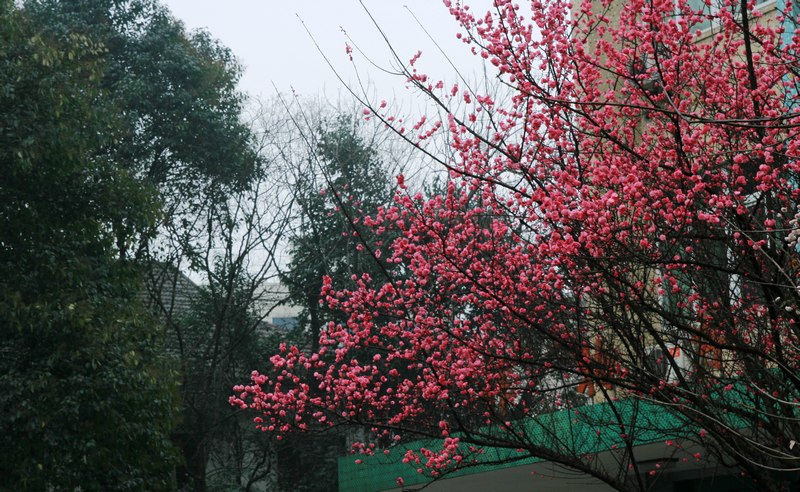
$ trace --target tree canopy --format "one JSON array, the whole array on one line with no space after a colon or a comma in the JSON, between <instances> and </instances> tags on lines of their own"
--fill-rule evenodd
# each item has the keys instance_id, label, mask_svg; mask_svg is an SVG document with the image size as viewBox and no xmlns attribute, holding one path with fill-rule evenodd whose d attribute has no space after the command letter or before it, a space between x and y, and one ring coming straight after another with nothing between
<instances>
[{"instance_id":1,"label":"tree canopy","mask_svg":"<svg viewBox=\"0 0 800 492\"><path fill-rule=\"evenodd\" d=\"M190 254L199 220L207 231L217 230L210 208L227 205L230 195L254 189L251 182L262 170L250 130L241 120L243 97L235 88L240 69L229 51L204 32L189 33L155 0L0 1L0 283L0 380L5 388L0 400L2 435L0 466L3 486L17 490L174 490L175 468L181 461L172 443L179 406L180 365L167 349L163 312L158 317L146 303L145 273L157 259L175 261ZM179 251L163 251L174 244Z\"/></svg>"},{"instance_id":2,"label":"tree canopy","mask_svg":"<svg viewBox=\"0 0 800 492\"><path fill-rule=\"evenodd\" d=\"M119 221L145 225L154 221L158 211L151 193L138 187L130 174L97 155L98 148L111 143L106 128L114 124L114 106L101 96L104 46L83 33L45 33L28 13L11 2L2 2L0 9L0 107L0 164L3 178L0 187L0 376L4 390L0 402L3 444L0 448L0 472L5 487L21 490L65 489L106 490L168 490L175 456L169 438L175 407L173 378L160 350L160 327L134 299L141 288L140 273L132 264L116 261L110 224Z\"/></svg>"},{"instance_id":3,"label":"tree canopy","mask_svg":"<svg viewBox=\"0 0 800 492\"><path fill-rule=\"evenodd\" d=\"M244 188L257 172L259 160L250 129L242 122L243 96L235 87L241 70L233 54L204 31L189 32L156 0L37 0L24 3L26 12L39 23L39 30L54 36L82 35L102 48L101 57L102 69L95 80L106 104L115 108L116 117L103 132L113 139L96 150L99 158L106 159L135 178L139 186L154 191L162 207L159 221L148 228L122 220L112 224L119 256L146 257L157 233L176 235L187 234L186 228L214 202L220 202L228 193Z\"/></svg>"}]
</instances>

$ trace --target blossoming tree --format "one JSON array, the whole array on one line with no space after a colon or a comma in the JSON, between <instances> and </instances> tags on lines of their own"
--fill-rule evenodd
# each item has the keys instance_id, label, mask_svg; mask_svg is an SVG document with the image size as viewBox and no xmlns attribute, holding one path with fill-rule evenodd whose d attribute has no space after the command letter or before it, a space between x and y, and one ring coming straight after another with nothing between
<instances>
[{"instance_id":1,"label":"blossoming tree","mask_svg":"<svg viewBox=\"0 0 800 492\"><path fill-rule=\"evenodd\" d=\"M357 277L357 289L335 292L327 282L321 291L327 304L348 314L348 321L323 330L317 354L286 346L250 384L237 387L231 403L258 410L257 426L280 434L349 422L371 427L376 439L355 446L367 455L392 442L423 435L443 439L438 449L412 449L402 458L434 476L473 462L484 447L510 448L521 456L543 458L596 477L620 490L644 490L663 463L642 463L634 448L654 435L665 444L664 460L705 460L733 467L763 490L779 490L789 471L800 467L795 441L800 435L800 345L797 236L798 164L798 37L792 37L792 4L761 4L748 0L699 3L685 0L532 1L527 12L509 1L496 0L492 11L479 16L460 2L444 1L464 31L458 36L493 68L510 96L501 102L468 86L432 81L408 63L406 77L447 116L404 128L379 105L369 105L372 117L381 118L421 149L438 133L448 136L452 153L438 159L452 177L443 193L428 197L409 191L401 175L395 205L364 221L380 234L392 231L395 241L366 247L389 266L387 277ZM569 410L574 427L593 431L579 435L551 425L559 410ZM590 450L606 449L611 459L599 460Z\"/></svg>"}]
</instances>

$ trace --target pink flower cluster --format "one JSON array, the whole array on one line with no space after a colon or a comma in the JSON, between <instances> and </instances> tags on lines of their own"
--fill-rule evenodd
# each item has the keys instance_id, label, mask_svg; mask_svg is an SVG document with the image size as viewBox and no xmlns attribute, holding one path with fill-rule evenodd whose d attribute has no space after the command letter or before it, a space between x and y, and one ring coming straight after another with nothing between
<instances>
[{"instance_id":1,"label":"pink flower cluster","mask_svg":"<svg viewBox=\"0 0 800 492\"><path fill-rule=\"evenodd\" d=\"M493 11L478 17L461 2L444 2L464 29L460 38L492 66L509 92L502 98L465 87L432 82L413 68L408 80L449 111L442 121L419 120L413 127L420 146L446 133L450 154L440 160L452 176L442 191L429 197L410 192L406 178L399 176L395 204L362 221L388 242L382 260L392 276L388 279L356 278L354 289L335 289L326 278L322 293L328 306L348 314L347 323L330 323L322 334L319 353L307 354L294 347L282 347L265 374L253 373L251 385L236 386L232 404L259 411L258 428L279 433L345 421L373 428L377 442L399 440L401 435L443 438L444 446L407 452L404 460L437 474L458 466L470 452L464 442L507 447L595 471L591 462L562 447L532 443L524 419L576 404L576 392L591 387L610 403L625 395L664 403L703 428L701 440L736 431L708 409L728 404L713 392L735 393L736 379L758 370L765 397L779 407L788 401L774 376L800 370L800 343L793 305L798 301L796 254L780 233L796 230L800 146L793 48L780 45L781 25L754 20L745 34L736 14L715 12L713 36L698 27L709 15L692 11L687 2L660 1L629 0L614 19L606 16L608 2L531 1L527 18L513 2L496 0ZM368 111L393 125L383 104ZM621 439L630 445L636 438L636 429L625 429ZM650 361L653 345L666 356ZM740 405L737 416L750 418Z\"/></svg>"}]
</instances>

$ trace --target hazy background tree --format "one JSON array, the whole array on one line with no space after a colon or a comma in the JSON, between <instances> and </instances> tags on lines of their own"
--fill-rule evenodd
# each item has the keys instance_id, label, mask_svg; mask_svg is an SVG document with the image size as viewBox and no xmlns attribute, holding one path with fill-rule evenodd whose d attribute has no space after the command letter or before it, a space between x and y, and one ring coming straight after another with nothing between
<instances>
[{"instance_id":1,"label":"hazy background tree","mask_svg":"<svg viewBox=\"0 0 800 492\"><path fill-rule=\"evenodd\" d=\"M181 484L193 490L215 490L228 487L240 487L249 491L254 486L269 486L274 474L274 455L271 441L263 433L253 433L244 416L226 404L234 380L253 370L249 365L262 365L265 357L276 349L280 333L264 321L274 303L266 285L277 282L277 270L274 264L291 208L291 197L280 190L274 182L271 169L261 168L257 177L241 192L229 197L227 201L210 205L190 234L165 239L185 243L174 246L172 250L188 252L185 259L192 275L202 280L202 287L195 286L185 275L175 268L154 269L151 280L153 299L166 323L169 349L181 366L181 394L183 398L183 418L176 434L184 456L185 466L178 472Z\"/></svg>"},{"instance_id":2,"label":"hazy background tree","mask_svg":"<svg viewBox=\"0 0 800 492\"><path fill-rule=\"evenodd\" d=\"M321 326L339 317L338 313L328 310L319 303L323 276L332 276L337 284L349 285L351 275L360 271L371 271L381 276L381 266L371 250L371 234L363 225L363 219L391 201L393 185L379 149L385 142L386 134L376 130L345 110L312 110L298 101L290 108L280 98L262 109L260 126L275 147L276 157L285 170L284 193L293 200L292 224L283 243L291 259L280 267L280 280L288 289L287 303L302 308L297 324L283 339L311 347L317 347ZM310 433L293 436L275 443L278 490L319 491L335 490L337 486L337 457L346 451L347 430L319 434ZM359 237L360 231L369 237Z\"/></svg>"},{"instance_id":3,"label":"hazy background tree","mask_svg":"<svg viewBox=\"0 0 800 492\"><path fill-rule=\"evenodd\" d=\"M374 235L369 227L364 226L364 218L375 215L379 208L388 206L391 202L394 188L393 178L383 164L375 144L367 139L363 123L350 114L337 114L323 121L307 135L309 147L305 162L297 172L294 192L299 214L289 245L291 260L281 278L289 289L291 302L303 308L299 327L306 335L312 350L317 350L321 325L339 319L340 315L320 304L323 277L328 276L335 285L343 287L351 285L353 274L370 273L378 278L384 276L384 267L374 250Z\"/></svg>"}]
</instances>

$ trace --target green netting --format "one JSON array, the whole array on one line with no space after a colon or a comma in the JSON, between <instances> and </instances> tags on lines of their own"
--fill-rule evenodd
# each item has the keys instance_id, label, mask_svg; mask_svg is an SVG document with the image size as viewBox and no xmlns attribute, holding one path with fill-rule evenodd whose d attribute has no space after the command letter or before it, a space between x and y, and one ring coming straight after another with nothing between
<instances>
[{"instance_id":1,"label":"green netting","mask_svg":"<svg viewBox=\"0 0 800 492\"><path fill-rule=\"evenodd\" d=\"M560 411L513 423L518 435L513 437L504 428L486 428L480 430L481 435L492 439L496 442L518 442L521 435L529 449L540 448L544 457L548 449L559 454L588 455L624 446L623 432L633 436L636 445L678 438L696 434L697 430L687 424L682 417L666 408L650 403L630 399L613 404L598 404ZM429 475L418 473L417 469L426 470L424 458L421 463L403 463L403 457L409 449L417 451L422 448L438 450L442 447L442 440L421 440L400 444L389 449L387 455L380 451L374 456L351 455L339 459L339 488L341 492L371 492L397 487L396 479L401 476L407 486L431 481ZM500 447L484 448L480 454L469 451L469 445L461 443L460 448L468 457L462 462L470 466L450 473L447 476L458 476L546 461L542 458L531 458L529 452Z\"/></svg>"}]
</instances>

